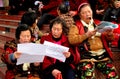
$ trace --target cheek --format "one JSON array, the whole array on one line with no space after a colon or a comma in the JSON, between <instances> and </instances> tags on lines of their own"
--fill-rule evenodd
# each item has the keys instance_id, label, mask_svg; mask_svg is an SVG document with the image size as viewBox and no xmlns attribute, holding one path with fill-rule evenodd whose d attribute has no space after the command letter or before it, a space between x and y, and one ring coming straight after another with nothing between
<instances>
[{"instance_id":1,"label":"cheek","mask_svg":"<svg viewBox=\"0 0 120 79\"><path fill-rule=\"evenodd\" d=\"M22 38L20 38L19 41L20 43L24 43L24 39Z\"/></svg>"},{"instance_id":2,"label":"cheek","mask_svg":"<svg viewBox=\"0 0 120 79\"><path fill-rule=\"evenodd\" d=\"M62 32L58 32L58 36L59 38L62 34Z\"/></svg>"}]
</instances>

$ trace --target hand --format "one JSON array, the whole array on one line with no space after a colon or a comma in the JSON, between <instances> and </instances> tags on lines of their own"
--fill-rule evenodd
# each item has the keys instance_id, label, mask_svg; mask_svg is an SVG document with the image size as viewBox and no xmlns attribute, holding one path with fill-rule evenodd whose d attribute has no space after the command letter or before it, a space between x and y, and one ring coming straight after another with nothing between
<instances>
[{"instance_id":1,"label":"hand","mask_svg":"<svg viewBox=\"0 0 120 79\"><path fill-rule=\"evenodd\" d=\"M34 62L34 66L40 66L40 62Z\"/></svg>"},{"instance_id":2,"label":"hand","mask_svg":"<svg viewBox=\"0 0 120 79\"><path fill-rule=\"evenodd\" d=\"M21 52L16 52L18 51L14 52L14 54L13 54L16 59L20 57L21 56Z\"/></svg>"},{"instance_id":3,"label":"hand","mask_svg":"<svg viewBox=\"0 0 120 79\"><path fill-rule=\"evenodd\" d=\"M75 16L77 13L77 11L69 11L69 13L71 16Z\"/></svg>"},{"instance_id":4,"label":"hand","mask_svg":"<svg viewBox=\"0 0 120 79\"><path fill-rule=\"evenodd\" d=\"M90 37L95 35L97 30L93 30L95 31L89 31L86 33L87 37Z\"/></svg>"},{"instance_id":5,"label":"hand","mask_svg":"<svg viewBox=\"0 0 120 79\"><path fill-rule=\"evenodd\" d=\"M70 57L71 53L69 52L65 52L63 53L66 58Z\"/></svg>"},{"instance_id":6,"label":"hand","mask_svg":"<svg viewBox=\"0 0 120 79\"><path fill-rule=\"evenodd\" d=\"M52 75L56 78L57 78L57 75L62 72L57 69L55 69L52 71Z\"/></svg>"},{"instance_id":7,"label":"hand","mask_svg":"<svg viewBox=\"0 0 120 79\"><path fill-rule=\"evenodd\" d=\"M42 12L42 10L43 6L44 6L42 2L40 2L39 5L39 10L37 11Z\"/></svg>"},{"instance_id":8,"label":"hand","mask_svg":"<svg viewBox=\"0 0 120 79\"><path fill-rule=\"evenodd\" d=\"M106 31L107 35L113 35L113 29L107 29Z\"/></svg>"},{"instance_id":9,"label":"hand","mask_svg":"<svg viewBox=\"0 0 120 79\"><path fill-rule=\"evenodd\" d=\"M103 14L104 13L104 9L100 10L96 10L96 13L99 14Z\"/></svg>"}]
</instances>

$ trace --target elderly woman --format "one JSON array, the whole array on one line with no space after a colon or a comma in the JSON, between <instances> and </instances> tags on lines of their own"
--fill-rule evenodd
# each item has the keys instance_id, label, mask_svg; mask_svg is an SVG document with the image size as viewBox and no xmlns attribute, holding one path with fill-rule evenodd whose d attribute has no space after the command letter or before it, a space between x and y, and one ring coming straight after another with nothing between
<instances>
[{"instance_id":1,"label":"elderly woman","mask_svg":"<svg viewBox=\"0 0 120 79\"><path fill-rule=\"evenodd\" d=\"M32 31L31 30L29 26L25 24L22 24L18 26L16 30L15 37L16 35L16 39L5 43L4 50L6 51L2 54L2 58L1 56L3 62L7 65L7 69L5 77L5 79L18 79L18 78L20 79L24 77L29 78L27 79L31 78L35 79L36 76L36 79L40 79L40 74L39 76L40 72L40 64L39 62L33 63L29 64L31 63L25 63L20 65L16 65L17 59L18 58L20 57L21 53L22 52L18 52L17 49L17 44L22 43L27 43L31 42Z\"/></svg>"},{"instance_id":2,"label":"elderly woman","mask_svg":"<svg viewBox=\"0 0 120 79\"><path fill-rule=\"evenodd\" d=\"M72 51L71 48L70 48L69 52L63 52L64 56L66 57L66 61L64 62L61 61L51 57L45 56L43 63L43 66L42 67L45 73L45 79L58 79L58 74L62 74L62 78L65 79L75 79L75 74L73 69L74 65L73 66L74 61L73 56L74 56ZM66 26L65 22L61 19L57 18L55 19L54 19L50 25L50 29L51 31L49 35L45 36L44 35L41 39L41 43L44 43L44 41L48 41L56 44L68 47L70 47L69 42L68 44L68 40L67 38L64 34L65 30L64 32ZM57 52L52 52L55 53Z\"/></svg>"},{"instance_id":3,"label":"elderly woman","mask_svg":"<svg viewBox=\"0 0 120 79\"><path fill-rule=\"evenodd\" d=\"M96 68L98 69L105 75L106 79L112 79L110 78L118 79L117 72L116 74L115 68L112 63L111 61L112 59L112 53L108 47L108 42L112 40L113 40L113 34L112 30L106 30L106 31L102 33L98 33L96 29L95 31L95 27L97 27L97 23L98 24L101 22L93 19L93 14L90 5L87 3L83 3L79 6L78 11L78 13L81 19L77 21L76 22L77 27L75 26L70 27L68 37L68 41L69 39L70 44L75 45L76 51L77 49L78 56L75 58L79 60L77 68L78 72L78 75L80 79L91 79L95 78L95 76L94 69Z\"/></svg>"}]
</instances>

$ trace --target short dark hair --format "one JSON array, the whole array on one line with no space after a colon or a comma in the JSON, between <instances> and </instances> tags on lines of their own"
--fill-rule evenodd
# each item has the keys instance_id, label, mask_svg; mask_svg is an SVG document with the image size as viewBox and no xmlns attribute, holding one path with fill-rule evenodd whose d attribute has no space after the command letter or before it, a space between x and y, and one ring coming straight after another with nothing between
<instances>
[{"instance_id":1,"label":"short dark hair","mask_svg":"<svg viewBox=\"0 0 120 79\"><path fill-rule=\"evenodd\" d=\"M51 30L54 24L61 24L62 26L63 31L66 35L66 31L64 31L68 28L67 27L65 20L61 18L57 17L58 18L53 19L50 24L50 30Z\"/></svg>"},{"instance_id":2,"label":"short dark hair","mask_svg":"<svg viewBox=\"0 0 120 79\"><path fill-rule=\"evenodd\" d=\"M32 32L30 28L27 24L19 24L19 25L16 30L15 35L16 39L19 40L20 39L20 35L22 31L24 31L29 30L31 34L32 37Z\"/></svg>"},{"instance_id":3,"label":"short dark hair","mask_svg":"<svg viewBox=\"0 0 120 79\"><path fill-rule=\"evenodd\" d=\"M27 24L28 26L32 26L33 24L33 22L34 24L37 18L37 14L34 12L27 12L25 13L24 13L21 19L21 24Z\"/></svg>"},{"instance_id":4,"label":"short dark hair","mask_svg":"<svg viewBox=\"0 0 120 79\"><path fill-rule=\"evenodd\" d=\"M62 2L58 7L58 10L60 10L60 13L64 14L68 12L69 12L70 8L70 7L66 2Z\"/></svg>"}]
</instances>

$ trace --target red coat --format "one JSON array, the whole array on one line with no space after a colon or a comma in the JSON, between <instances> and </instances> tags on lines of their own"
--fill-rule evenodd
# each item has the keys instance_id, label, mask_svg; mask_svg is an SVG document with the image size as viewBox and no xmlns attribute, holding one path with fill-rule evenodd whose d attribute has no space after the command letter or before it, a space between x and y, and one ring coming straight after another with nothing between
<instances>
[{"instance_id":1,"label":"red coat","mask_svg":"<svg viewBox=\"0 0 120 79\"><path fill-rule=\"evenodd\" d=\"M58 5L63 1L61 0L49 0L48 4L44 5L42 9L43 14L44 13L48 13L53 15L56 16L58 15L57 11Z\"/></svg>"},{"instance_id":2,"label":"red coat","mask_svg":"<svg viewBox=\"0 0 120 79\"><path fill-rule=\"evenodd\" d=\"M55 58L47 57L47 55L44 59L43 64L43 69L45 69L51 66L52 65L54 65L54 62L57 60ZM64 35L62 35L61 39L58 41L60 41L62 46L70 47L69 46L71 45L69 45L67 37ZM45 36L42 37L40 42L43 43L45 42L43 41L47 41L55 43L54 42L54 40L52 38L52 34L50 33L49 35ZM74 59L72 60L68 58L66 60L70 61L69 62L68 64L70 64L70 66L74 67L72 63L74 63ZM71 47L69 51L71 52L72 56L73 59L74 57L73 58L74 55L72 50ZM65 62L66 64L66 61Z\"/></svg>"}]
</instances>

